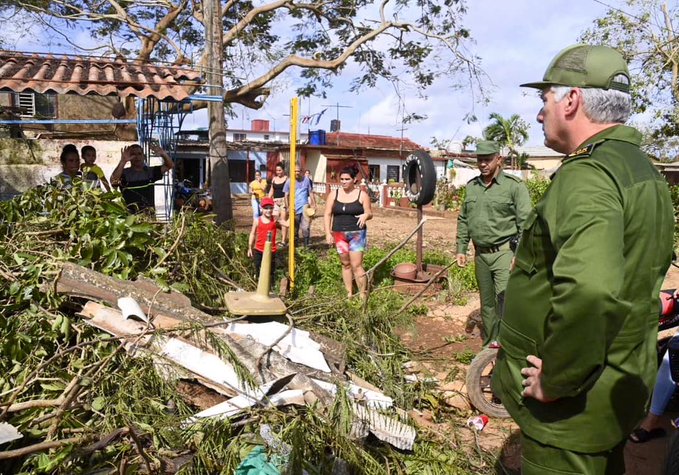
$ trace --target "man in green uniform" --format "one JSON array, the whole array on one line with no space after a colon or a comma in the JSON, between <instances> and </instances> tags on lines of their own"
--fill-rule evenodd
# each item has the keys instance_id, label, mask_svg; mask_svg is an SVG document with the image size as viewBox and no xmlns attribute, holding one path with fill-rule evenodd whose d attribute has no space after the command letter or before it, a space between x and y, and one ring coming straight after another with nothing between
<instances>
[{"instance_id":1,"label":"man in green uniform","mask_svg":"<svg viewBox=\"0 0 679 475\"><path fill-rule=\"evenodd\" d=\"M566 155L550 186L526 223L506 292L505 312L499 335L501 346L492 382L494 390L522 430L523 474L624 474L623 446L626 437L644 416L657 368L656 348L658 293L671 259L673 235L673 210L667 184L639 147L642 137L635 129L622 125L630 115L630 78L626 62L617 51L605 46L574 45L560 52L548 67L543 81L522 85L539 89L543 105L536 119L543 127L545 145Z\"/></svg>"},{"instance_id":2,"label":"man in green uniform","mask_svg":"<svg viewBox=\"0 0 679 475\"><path fill-rule=\"evenodd\" d=\"M484 333L484 346L495 346L497 339L503 299L513 256L510 241L517 238L531 209L530 198L526 187L520 179L502 171L502 158L499 153L501 149L496 141L480 141L477 145L476 153L480 176L474 178L467 183L465 200L462 206L457 223L457 264L461 267L466 266L468 245L471 239L475 248L475 270L481 301L481 311Z\"/></svg>"}]
</instances>

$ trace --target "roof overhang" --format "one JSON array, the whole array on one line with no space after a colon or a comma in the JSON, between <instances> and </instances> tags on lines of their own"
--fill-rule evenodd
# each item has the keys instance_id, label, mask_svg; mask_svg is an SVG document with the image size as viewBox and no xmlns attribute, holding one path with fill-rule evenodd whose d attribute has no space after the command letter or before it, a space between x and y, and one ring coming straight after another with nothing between
<instances>
[{"instance_id":1,"label":"roof overhang","mask_svg":"<svg viewBox=\"0 0 679 475\"><path fill-rule=\"evenodd\" d=\"M156 65L140 62L128 62L122 59L113 60L93 57L27 54L5 51L0 51L0 91L111 96L134 96L142 98L153 97L160 100L182 101L188 99L191 94L202 82L200 74L195 70L173 66Z\"/></svg>"}]
</instances>

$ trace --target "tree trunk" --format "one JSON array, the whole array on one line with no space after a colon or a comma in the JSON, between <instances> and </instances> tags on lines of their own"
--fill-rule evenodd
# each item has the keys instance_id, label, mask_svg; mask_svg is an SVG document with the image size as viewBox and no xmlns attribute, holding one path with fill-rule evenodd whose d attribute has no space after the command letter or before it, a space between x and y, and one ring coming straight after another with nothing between
<instances>
[{"instance_id":1,"label":"tree trunk","mask_svg":"<svg viewBox=\"0 0 679 475\"><path fill-rule=\"evenodd\" d=\"M209 137L210 189L213 200L213 207L216 214L216 221L218 225L231 221L233 216L226 142L226 124L224 114L224 103L221 101L208 103L209 129ZM204 4L206 31L206 46L208 53L208 70L206 75L208 84L212 86L210 94L223 97L223 52L221 47L223 34L221 20L221 5L219 0L207 0Z\"/></svg>"}]
</instances>

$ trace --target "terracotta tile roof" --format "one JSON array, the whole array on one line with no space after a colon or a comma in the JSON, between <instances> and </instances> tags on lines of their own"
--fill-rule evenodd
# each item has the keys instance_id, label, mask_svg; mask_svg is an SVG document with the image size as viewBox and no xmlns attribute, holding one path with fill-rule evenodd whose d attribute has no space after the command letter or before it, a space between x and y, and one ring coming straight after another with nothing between
<instances>
[{"instance_id":1,"label":"terracotta tile roof","mask_svg":"<svg viewBox=\"0 0 679 475\"><path fill-rule=\"evenodd\" d=\"M360 148L386 150L406 150L410 151L414 150L423 149L421 146L407 138L401 138L377 135L356 134L341 132L332 132L326 134L326 144L329 146L335 146L351 148Z\"/></svg>"},{"instance_id":2,"label":"terracotta tile roof","mask_svg":"<svg viewBox=\"0 0 679 475\"><path fill-rule=\"evenodd\" d=\"M131 95L144 98L153 97L160 99L182 100L188 98L192 90L190 86L199 83L201 79L198 72L188 69L170 66L158 66L146 63L127 62L121 59L113 60L100 58L27 54L5 51L0 51L0 90L5 91L90 95L115 95L123 97Z\"/></svg>"}]
</instances>

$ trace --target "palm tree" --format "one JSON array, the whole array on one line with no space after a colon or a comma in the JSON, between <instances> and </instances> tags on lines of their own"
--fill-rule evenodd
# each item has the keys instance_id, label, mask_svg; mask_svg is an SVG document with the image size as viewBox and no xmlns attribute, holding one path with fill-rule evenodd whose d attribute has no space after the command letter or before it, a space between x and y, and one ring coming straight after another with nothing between
<instances>
[{"instance_id":1,"label":"palm tree","mask_svg":"<svg viewBox=\"0 0 679 475\"><path fill-rule=\"evenodd\" d=\"M529 138L528 130L530 126L517 114L513 114L510 118L506 119L496 112L490 114L489 119L493 122L483 130L483 137L488 140L493 140L509 150L509 155L511 162L511 167L515 168L519 154L517 147L521 146Z\"/></svg>"}]
</instances>

